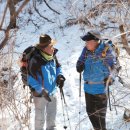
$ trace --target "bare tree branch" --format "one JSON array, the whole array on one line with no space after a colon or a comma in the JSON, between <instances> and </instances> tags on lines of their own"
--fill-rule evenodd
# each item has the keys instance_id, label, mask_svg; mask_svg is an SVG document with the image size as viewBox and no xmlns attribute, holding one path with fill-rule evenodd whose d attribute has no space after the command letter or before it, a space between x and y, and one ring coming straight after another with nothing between
<instances>
[{"instance_id":1,"label":"bare tree branch","mask_svg":"<svg viewBox=\"0 0 130 130\"><path fill-rule=\"evenodd\" d=\"M23 0L13 0L13 1L15 5Z\"/></svg>"},{"instance_id":2,"label":"bare tree branch","mask_svg":"<svg viewBox=\"0 0 130 130\"><path fill-rule=\"evenodd\" d=\"M16 14L15 16L16 12L15 5L13 0L9 0L8 2L8 6L10 11L10 22L9 24L10 28L13 28L11 29L16 28Z\"/></svg>"},{"instance_id":3,"label":"bare tree branch","mask_svg":"<svg viewBox=\"0 0 130 130\"><path fill-rule=\"evenodd\" d=\"M35 10L39 16L48 21L49 22L54 23L56 23L52 21L45 17L46 16L41 15L41 14L37 8L36 6L36 2L34 1L33 0L33 5Z\"/></svg>"},{"instance_id":4,"label":"bare tree branch","mask_svg":"<svg viewBox=\"0 0 130 130\"><path fill-rule=\"evenodd\" d=\"M6 28L8 29L5 31L5 36L3 40L0 45L0 51L3 47L4 49L5 44L6 45L9 38L9 34L10 28Z\"/></svg>"},{"instance_id":5,"label":"bare tree branch","mask_svg":"<svg viewBox=\"0 0 130 130\"><path fill-rule=\"evenodd\" d=\"M66 21L66 25L69 26L75 25L78 24L83 24L89 26L91 26L91 22L87 19L85 18L87 17L79 17L78 19L74 18L75 19L69 19Z\"/></svg>"},{"instance_id":6,"label":"bare tree branch","mask_svg":"<svg viewBox=\"0 0 130 130\"><path fill-rule=\"evenodd\" d=\"M9 38L9 33L11 28L10 23L7 27L7 29L5 31L5 36L1 43L0 44L0 50L6 46L4 45L6 45ZM17 17L24 7L29 1L30 0L25 0L16 12L14 10L12 10L16 13L11 16L9 17L11 17L10 20L12 20L13 18L13 20ZM7 1L9 2L11 0ZM11 21L10 22L11 24Z\"/></svg>"},{"instance_id":7,"label":"bare tree branch","mask_svg":"<svg viewBox=\"0 0 130 130\"><path fill-rule=\"evenodd\" d=\"M2 20L0 26L0 30L2 28L5 17L7 11L8 5L8 0L3 14Z\"/></svg>"},{"instance_id":8,"label":"bare tree branch","mask_svg":"<svg viewBox=\"0 0 130 130\"><path fill-rule=\"evenodd\" d=\"M104 10L105 9L110 7L111 5L111 7L115 5L115 4L112 3L113 0L106 0L104 1L93 8L88 11L87 17L90 18L100 15L101 15L101 14Z\"/></svg>"},{"instance_id":9,"label":"bare tree branch","mask_svg":"<svg viewBox=\"0 0 130 130\"><path fill-rule=\"evenodd\" d=\"M55 10L51 7L50 6L46 1L47 0L44 0L44 1L48 8L59 15L61 14L59 12Z\"/></svg>"},{"instance_id":10,"label":"bare tree branch","mask_svg":"<svg viewBox=\"0 0 130 130\"><path fill-rule=\"evenodd\" d=\"M16 13L16 17L17 17L24 7L30 0L25 0L21 6L19 8Z\"/></svg>"}]
</instances>

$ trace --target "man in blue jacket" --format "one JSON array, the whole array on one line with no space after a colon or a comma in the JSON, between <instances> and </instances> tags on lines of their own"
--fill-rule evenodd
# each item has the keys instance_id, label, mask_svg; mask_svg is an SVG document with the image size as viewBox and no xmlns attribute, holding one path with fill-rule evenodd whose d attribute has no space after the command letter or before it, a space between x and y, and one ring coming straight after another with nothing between
<instances>
[{"instance_id":1,"label":"man in blue jacket","mask_svg":"<svg viewBox=\"0 0 130 130\"><path fill-rule=\"evenodd\" d=\"M112 49L108 48L105 53L104 51L106 48L106 44L101 40L101 36L99 32L94 30L92 30L82 37L81 38L82 40L86 42L82 52L77 62L77 63L76 67L78 72L81 73L83 70L84 86L85 95L86 105L86 110L88 114L90 120L95 130L106 130L106 124L105 120L107 107L106 84L106 82L108 78L111 74L111 71L110 71L116 63L116 58L112 51Z\"/></svg>"},{"instance_id":2,"label":"man in blue jacket","mask_svg":"<svg viewBox=\"0 0 130 130\"><path fill-rule=\"evenodd\" d=\"M43 128L45 120L46 120L46 130L57 130L56 127L55 121L56 117L57 99L56 96L56 86L58 86L61 88L63 87L65 79L63 75L61 70L61 66L58 61L56 57L57 49L56 49L53 47L56 42L57 41L52 40L50 36L46 34L42 35L41 35L39 39L39 43L36 45L37 53L30 59L29 64L29 72L28 81L29 85L31 88L33 95L35 107L35 130L43 130Z\"/></svg>"}]
</instances>

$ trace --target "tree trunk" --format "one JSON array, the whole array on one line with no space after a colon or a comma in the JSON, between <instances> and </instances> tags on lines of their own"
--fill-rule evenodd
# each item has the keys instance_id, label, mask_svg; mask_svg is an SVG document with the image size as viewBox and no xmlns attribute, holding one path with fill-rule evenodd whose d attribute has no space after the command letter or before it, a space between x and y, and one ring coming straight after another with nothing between
<instances>
[{"instance_id":1,"label":"tree trunk","mask_svg":"<svg viewBox=\"0 0 130 130\"><path fill-rule=\"evenodd\" d=\"M125 48L125 49L130 56L130 46L129 48L128 43L125 31L124 26L123 24L119 26L120 33L122 34L121 37L122 42L123 44L123 48Z\"/></svg>"},{"instance_id":2,"label":"tree trunk","mask_svg":"<svg viewBox=\"0 0 130 130\"><path fill-rule=\"evenodd\" d=\"M15 7L14 0L10 0L8 1L8 5L10 12L10 25L9 23L10 28L16 28L16 14Z\"/></svg>"}]
</instances>

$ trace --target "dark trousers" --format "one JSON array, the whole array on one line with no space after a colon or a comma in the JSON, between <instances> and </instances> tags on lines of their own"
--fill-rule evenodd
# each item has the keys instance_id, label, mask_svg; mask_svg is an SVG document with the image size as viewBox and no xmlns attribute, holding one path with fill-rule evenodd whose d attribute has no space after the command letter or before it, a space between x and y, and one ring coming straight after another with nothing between
<instances>
[{"instance_id":1,"label":"dark trousers","mask_svg":"<svg viewBox=\"0 0 130 130\"><path fill-rule=\"evenodd\" d=\"M106 130L106 121L105 121L107 106L107 98L106 94L93 95L86 93L85 94L86 106L86 110L90 120L94 128L94 130Z\"/></svg>"}]
</instances>

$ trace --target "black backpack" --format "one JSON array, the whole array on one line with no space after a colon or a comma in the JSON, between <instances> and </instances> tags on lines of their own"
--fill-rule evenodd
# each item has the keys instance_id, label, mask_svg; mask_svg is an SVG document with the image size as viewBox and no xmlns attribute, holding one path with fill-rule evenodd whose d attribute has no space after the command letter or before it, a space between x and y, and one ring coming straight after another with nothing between
<instances>
[{"instance_id":1,"label":"black backpack","mask_svg":"<svg viewBox=\"0 0 130 130\"><path fill-rule=\"evenodd\" d=\"M20 69L21 73L22 81L24 85L23 86L25 89L25 86L29 86L27 80L28 75L32 72L29 71L29 65L30 61L33 56L38 54L39 52L39 50L34 46L29 46L29 47L25 49L22 55L21 62L20 60L21 64Z\"/></svg>"}]
</instances>

